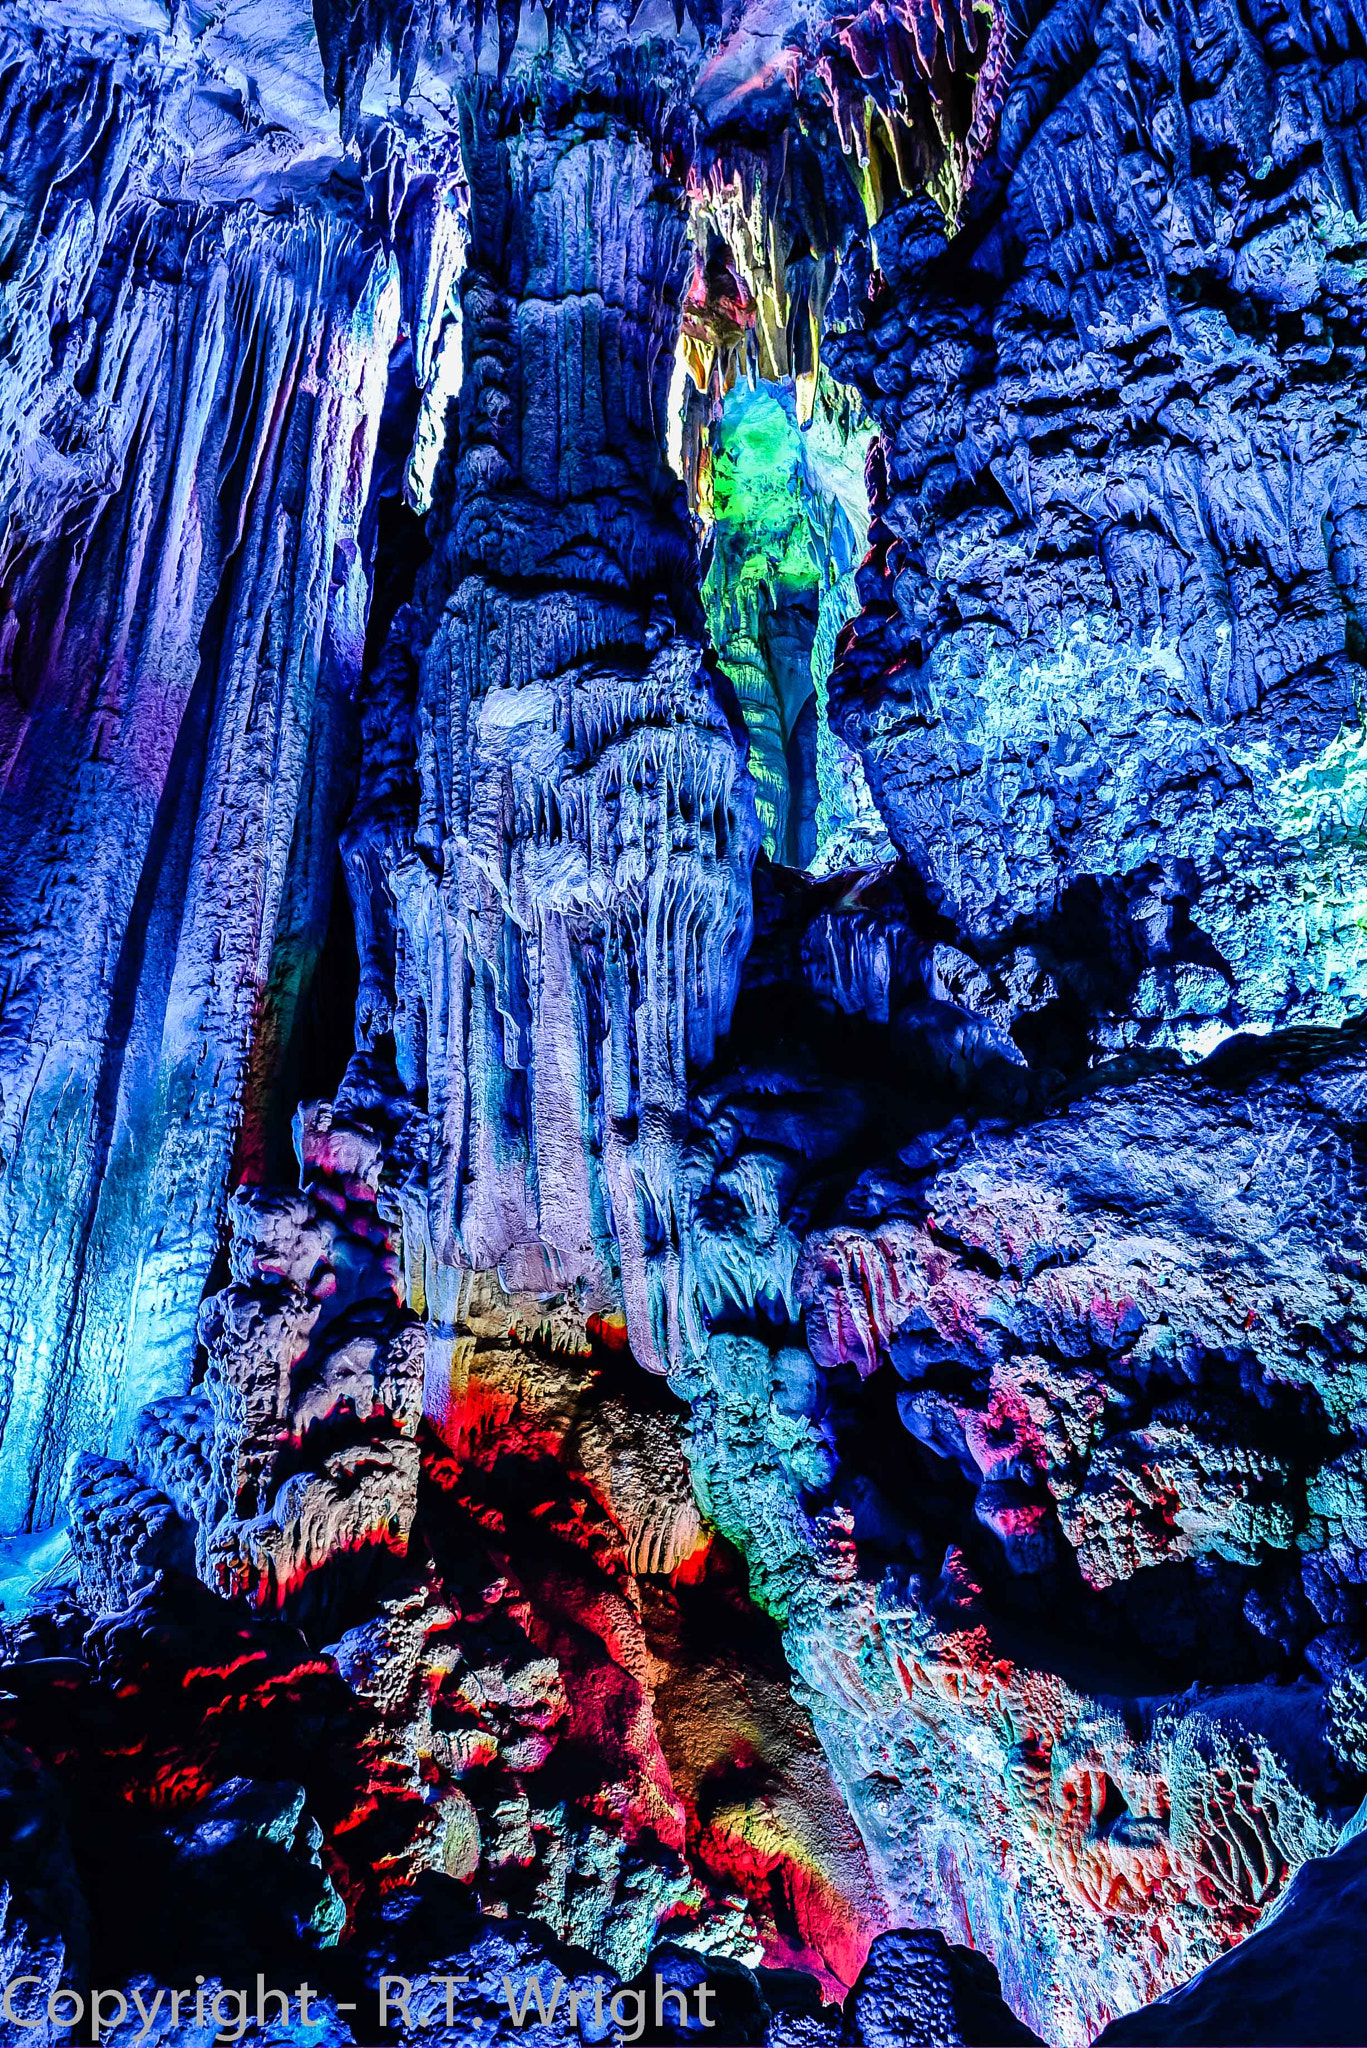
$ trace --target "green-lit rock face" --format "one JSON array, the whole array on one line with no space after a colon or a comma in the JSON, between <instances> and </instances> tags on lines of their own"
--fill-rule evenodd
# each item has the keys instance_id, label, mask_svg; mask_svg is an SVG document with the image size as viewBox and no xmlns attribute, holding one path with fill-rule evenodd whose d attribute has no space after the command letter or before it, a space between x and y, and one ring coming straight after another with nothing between
<instances>
[{"instance_id":1,"label":"green-lit rock face","mask_svg":"<svg viewBox=\"0 0 1367 2048\"><path fill-rule=\"evenodd\" d=\"M731 394L713 454L714 555L704 590L714 639L741 703L751 738L750 758L765 846L771 857L805 863L800 843L804 824L810 837L812 805L789 749L798 739L798 722L812 693L811 655L823 573L812 546L808 483L796 424L778 391L768 386L752 391L738 387Z\"/></svg>"},{"instance_id":2,"label":"green-lit rock face","mask_svg":"<svg viewBox=\"0 0 1367 2048\"><path fill-rule=\"evenodd\" d=\"M856 758L829 729L825 692L838 632L855 610L854 571L867 543L867 505L862 472L872 432L843 418L839 404L820 404L811 426L799 427L791 389L763 383L732 388L712 441L713 554L702 590L714 643L738 695L751 738L750 761L766 852L788 865L832 867L883 856L888 846Z\"/></svg>"}]
</instances>

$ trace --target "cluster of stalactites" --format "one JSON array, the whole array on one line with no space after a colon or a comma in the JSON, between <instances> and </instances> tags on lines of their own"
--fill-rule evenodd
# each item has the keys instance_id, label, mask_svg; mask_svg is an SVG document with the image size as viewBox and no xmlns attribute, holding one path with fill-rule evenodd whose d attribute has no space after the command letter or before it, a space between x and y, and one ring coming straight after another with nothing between
<instances>
[{"instance_id":1,"label":"cluster of stalactites","mask_svg":"<svg viewBox=\"0 0 1367 2048\"><path fill-rule=\"evenodd\" d=\"M707 1062L731 1012L748 934L754 812L733 711L700 643L694 552L681 495L664 459L663 429L688 250L682 197L661 166L657 134L638 127L651 84L630 64L610 119L601 107L610 65L585 80L578 113L559 82L513 125L493 100L472 106L463 143L471 197L468 254L460 285L464 362L459 433L425 610L400 624L419 656L415 673L390 664L401 697L413 686L415 817L396 831L391 792L377 789L347 855L360 900L373 925L377 860L397 908L392 1028L400 1076L425 1109L425 1134L405 1195L405 1237L421 1298L440 1316L456 1272L501 1267L510 1283L572 1294L584 1312L623 1305L638 1358L662 1368L681 1346L688 1229L673 1205L690 1070ZM366 1029L384 1033L386 1003L374 993L390 949L367 925Z\"/></svg>"},{"instance_id":2,"label":"cluster of stalactites","mask_svg":"<svg viewBox=\"0 0 1367 2048\"><path fill-rule=\"evenodd\" d=\"M758 382L794 382L800 421L810 420L818 389L823 318L842 252L859 225L854 186L800 135L765 153L731 154L696 173L693 181L694 265L685 306L681 343L682 466L693 508L706 522L710 515L708 440L728 392L742 377L753 389Z\"/></svg>"},{"instance_id":3,"label":"cluster of stalactites","mask_svg":"<svg viewBox=\"0 0 1367 2048\"><path fill-rule=\"evenodd\" d=\"M474 75L486 68L502 90L521 45L551 50L565 75L573 77L584 58L631 37L644 0L533 0L524 12L523 0L314 0L314 16L322 55L325 86L332 103L340 108L344 136L355 134L371 64L387 49L403 102L411 97L424 60L440 60L449 48L458 51ZM714 44L722 28L723 0L672 0L677 31L687 18L701 48Z\"/></svg>"},{"instance_id":4,"label":"cluster of stalactites","mask_svg":"<svg viewBox=\"0 0 1367 2048\"><path fill-rule=\"evenodd\" d=\"M872 0L872 4L839 24L818 59L842 147L858 179L870 226L904 196L922 190L932 194L952 226L992 139L1011 52L1007 10L989 0Z\"/></svg>"},{"instance_id":5,"label":"cluster of stalactites","mask_svg":"<svg viewBox=\"0 0 1367 2048\"><path fill-rule=\"evenodd\" d=\"M1021 38L1003 9L987 0L875 0L856 15L839 19L805 68L790 54L796 101L790 121L771 145L702 150L691 181L696 263L685 310L681 356L682 470L695 512L709 518L707 442L726 395L738 379L793 383L800 422L808 421L828 381L820 377L825 309L848 246L913 194L930 193L952 230L962 219L992 145L1010 66Z\"/></svg>"}]
</instances>

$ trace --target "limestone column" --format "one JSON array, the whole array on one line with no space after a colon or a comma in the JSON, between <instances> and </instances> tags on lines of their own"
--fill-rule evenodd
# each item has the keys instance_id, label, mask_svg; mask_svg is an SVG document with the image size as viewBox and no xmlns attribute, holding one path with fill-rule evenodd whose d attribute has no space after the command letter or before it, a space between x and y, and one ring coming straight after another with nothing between
<instances>
[{"instance_id":1,"label":"limestone column","mask_svg":"<svg viewBox=\"0 0 1367 2048\"><path fill-rule=\"evenodd\" d=\"M682 1346L688 1226L677 1186L689 1071L705 1065L729 1019L750 928L750 873L757 837L743 726L728 685L704 648L695 552L681 485L666 463L667 405L688 258L681 175L666 93L651 80L649 58L620 51L587 66L578 85L549 82L472 103L464 131L471 236L462 286L465 364L455 441L449 449L435 571L425 597L418 707L420 818L412 851L392 876L401 921L396 1032L402 1076L428 1107L422 1230L436 1268L500 1269L509 1288L570 1295L587 1311L622 1304L636 1356L658 1371Z\"/></svg>"}]
</instances>

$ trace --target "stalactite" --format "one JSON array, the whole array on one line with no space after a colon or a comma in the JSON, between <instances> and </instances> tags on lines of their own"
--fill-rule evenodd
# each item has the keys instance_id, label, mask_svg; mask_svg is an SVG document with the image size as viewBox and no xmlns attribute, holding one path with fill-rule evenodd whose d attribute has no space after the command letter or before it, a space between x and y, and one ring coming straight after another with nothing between
<instances>
[{"instance_id":1,"label":"stalactite","mask_svg":"<svg viewBox=\"0 0 1367 2048\"><path fill-rule=\"evenodd\" d=\"M335 827L318 757L358 661L359 533L397 308L391 259L360 225L322 207L274 220L232 207L210 215L148 198L137 177L152 103L108 70L79 71L75 115L57 58L20 55L6 72L15 179L31 183L26 233L4 287L15 325L7 366L8 479L5 529L6 831L22 853L4 877L9 1029L4 1084L4 1515L11 1527L49 1517L68 1448L116 1443L148 1397L186 1384L199 1294L212 1261L234 1144L252 1145L247 1059L271 985L279 1005L304 969L274 955L277 930L293 926L301 950L325 913Z\"/></svg>"},{"instance_id":2,"label":"stalactite","mask_svg":"<svg viewBox=\"0 0 1367 2048\"><path fill-rule=\"evenodd\" d=\"M687 251L681 199L639 126L642 80L593 74L584 97L520 105L517 132L500 132L497 102L475 101L465 131L471 238L460 289L466 354L458 445L426 607L417 712L420 803L410 849L391 870L401 932L396 1035L400 1075L426 1101L426 1159L413 1188L409 1227L437 1266L504 1270L511 1286L577 1294L587 1312L624 1305L636 1355L657 1368L680 1350L688 1221L675 1212L675 1161L689 1068L705 1065L731 1010L748 927L746 884L755 834L732 710L701 650L692 543L664 455L664 419Z\"/></svg>"}]
</instances>

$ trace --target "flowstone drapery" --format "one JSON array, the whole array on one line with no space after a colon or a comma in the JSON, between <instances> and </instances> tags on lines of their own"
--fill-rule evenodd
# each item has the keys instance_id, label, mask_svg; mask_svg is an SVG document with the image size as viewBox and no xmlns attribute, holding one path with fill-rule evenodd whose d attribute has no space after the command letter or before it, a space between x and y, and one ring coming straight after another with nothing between
<instances>
[{"instance_id":1,"label":"flowstone drapery","mask_svg":"<svg viewBox=\"0 0 1367 2048\"><path fill-rule=\"evenodd\" d=\"M555 82L534 99L476 98L465 123L470 238L460 287L465 357L459 416L420 615L401 628L417 645L417 811L407 852L389 874L399 928L393 1026L400 1076L425 1099L426 1132L406 1211L410 1233L434 1268L502 1271L511 1289L571 1294L588 1314L624 1310L635 1355L656 1371L681 1352L690 1220L677 1206L688 1071L706 1066L731 1013L747 941L754 816L733 697L702 643L694 544L662 439L688 250L680 188L670 175L669 100L638 59L619 55L576 91ZM422 1284L434 1303L451 1284L430 1272Z\"/></svg>"},{"instance_id":2,"label":"flowstone drapery","mask_svg":"<svg viewBox=\"0 0 1367 2048\"><path fill-rule=\"evenodd\" d=\"M249 1099L254 1066L265 1087L328 918L338 811L328 763L359 666L367 590L358 546L398 310L393 258L361 220L322 200L273 217L250 206L198 207L182 83L155 68L14 41L4 75L8 247L4 387L4 831L8 846L0 924L6 982L0 1231L5 1267L0 1345L1 1515L9 1530L50 1519L68 1450L120 1441L143 1401L188 1380L199 1297L214 1257L233 1158L260 1146L265 1102ZM159 177L191 186L179 205L150 190Z\"/></svg>"}]
</instances>

